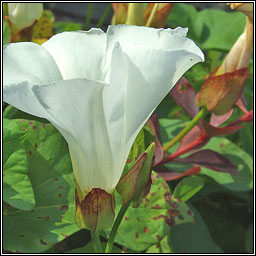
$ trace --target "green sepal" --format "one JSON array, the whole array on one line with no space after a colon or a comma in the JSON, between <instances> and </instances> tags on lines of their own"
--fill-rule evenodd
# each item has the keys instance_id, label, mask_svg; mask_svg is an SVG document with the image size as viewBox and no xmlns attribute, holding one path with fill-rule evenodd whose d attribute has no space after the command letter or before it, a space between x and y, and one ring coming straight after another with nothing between
<instances>
[{"instance_id":1,"label":"green sepal","mask_svg":"<svg viewBox=\"0 0 256 256\"><path fill-rule=\"evenodd\" d=\"M124 207L128 201L133 200L133 207L138 207L140 200L149 192L150 186L152 182L151 177L152 166L154 154L155 144L153 141L149 146L137 159L135 163L131 169L121 178L116 188L117 192L122 196L122 203Z\"/></svg>"}]
</instances>

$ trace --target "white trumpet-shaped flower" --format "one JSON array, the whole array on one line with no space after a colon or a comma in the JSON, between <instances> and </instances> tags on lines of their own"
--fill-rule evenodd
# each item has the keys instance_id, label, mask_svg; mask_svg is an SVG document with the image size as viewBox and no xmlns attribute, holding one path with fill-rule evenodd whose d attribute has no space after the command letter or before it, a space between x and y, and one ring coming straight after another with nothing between
<instances>
[{"instance_id":1,"label":"white trumpet-shaped flower","mask_svg":"<svg viewBox=\"0 0 256 256\"><path fill-rule=\"evenodd\" d=\"M94 188L101 188L109 193L113 192L120 178L132 145L137 135L151 114L184 73L196 63L204 60L203 54L193 41L186 37L187 29L179 28L173 29L157 29L132 26L120 25L109 27L106 33L99 29L92 29L87 32L65 32L54 36L41 46L30 42L10 44L4 47L3 56L3 67L4 101L27 113L47 119L59 130L68 143L75 177L78 184L84 192Z\"/></svg>"}]
</instances>

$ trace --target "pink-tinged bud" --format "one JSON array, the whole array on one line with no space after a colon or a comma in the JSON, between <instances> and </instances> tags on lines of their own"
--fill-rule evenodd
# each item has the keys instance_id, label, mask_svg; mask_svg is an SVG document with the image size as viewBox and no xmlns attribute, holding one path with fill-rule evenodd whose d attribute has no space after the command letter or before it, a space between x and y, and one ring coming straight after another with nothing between
<instances>
[{"instance_id":1,"label":"pink-tinged bud","mask_svg":"<svg viewBox=\"0 0 256 256\"><path fill-rule=\"evenodd\" d=\"M250 8L252 7L239 3L235 4L230 4L230 8L238 10L240 9L247 10L248 15L246 18L246 25L244 30L231 49L228 54L225 58L221 66L211 73L207 80L205 81L196 97L196 101L199 106L206 106L208 110L212 111L215 115L222 115L228 112L232 107L239 99L242 94L244 86L248 73L248 66L251 58L251 54L253 43L253 26L251 21L252 15Z\"/></svg>"},{"instance_id":2,"label":"pink-tinged bud","mask_svg":"<svg viewBox=\"0 0 256 256\"><path fill-rule=\"evenodd\" d=\"M174 3L159 3L159 5L152 21L150 26L155 28L159 28L164 27L165 23L166 20L174 5ZM149 18L155 4L156 3L149 3L146 8L144 14L144 24L146 24L148 19Z\"/></svg>"},{"instance_id":3,"label":"pink-tinged bud","mask_svg":"<svg viewBox=\"0 0 256 256\"><path fill-rule=\"evenodd\" d=\"M196 101L197 105L207 107L207 109L217 115L224 115L230 110L240 97L242 93L245 81L247 77L248 72L248 68L243 68L232 72L219 75L212 74L211 76L206 79L196 97Z\"/></svg>"},{"instance_id":4,"label":"pink-tinged bud","mask_svg":"<svg viewBox=\"0 0 256 256\"><path fill-rule=\"evenodd\" d=\"M244 31L240 36L228 54L224 60L223 64L220 66L216 74L218 75L221 74L234 71L243 68L248 67L249 62L251 57L251 53L253 44L253 26L247 17L246 21L246 25Z\"/></svg>"},{"instance_id":5,"label":"pink-tinged bud","mask_svg":"<svg viewBox=\"0 0 256 256\"><path fill-rule=\"evenodd\" d=\"M253 3L231 3L229 4L231 9L242 12L243 13L249 18L252 23L253 21Z\"/></svg>"},{"instance_id":6,"label":"pink-tinged bud","mask_svg":"<svg viewBox=\"0 0 256 256\"><path fill-rule=\"evenodd\" d=\"M112 5L114 12L114 16L113 16L111 24L113 25L120 24L125 24L127 19L128 9L128 3L112 3Z\"/></svg>"},{"instance_id":7,"label":"pink-tinged bud","mask_svg":"<svg viewBox=\"0 0 256 256\"><path fill-rule=\"evenodd\" d=\"M94 232L110 228L113 224L114 218L115 203L114 196L99 188L93 188L81 201L81 195L77 189L75 195L76 207L76 211L75 216L77 225L81 228L89 229L94 231Z\"/></svg>"}]
</instances>

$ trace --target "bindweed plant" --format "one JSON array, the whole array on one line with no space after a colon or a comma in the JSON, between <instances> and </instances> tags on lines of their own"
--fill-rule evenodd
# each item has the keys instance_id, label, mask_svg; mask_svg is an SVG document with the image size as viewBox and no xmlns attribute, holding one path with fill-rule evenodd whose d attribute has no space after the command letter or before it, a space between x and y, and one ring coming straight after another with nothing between
<instances>
[{"instance_id":1,"label":"bindweed plant","mask_svg":"<svg viewBox=\"0 0 256 256\"><path fill-rule=\"evenodd\" d=\"M38 253L207 253L244 253L253 251L253 195L253 117L252 90L253 62L251 57L253 44L253 3L230 4L231 12L212 9L196 10L191 4L177 3L113 3L113 18L105 33L101 28L89 28L96 5L89 3L84 24L55 21L54 11L44 10L41 3L4 3L3 72L3 218L4 229L3 244L5 252ZM110 4L98 22L100 27L110 13Z\"/></svg>"}]
</instances>

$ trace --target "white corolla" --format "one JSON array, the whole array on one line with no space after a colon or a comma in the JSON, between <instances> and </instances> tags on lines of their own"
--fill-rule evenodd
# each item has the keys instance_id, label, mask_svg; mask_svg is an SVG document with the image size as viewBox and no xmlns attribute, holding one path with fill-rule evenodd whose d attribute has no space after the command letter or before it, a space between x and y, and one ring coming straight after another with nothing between
<instances>
[{"instance_id":1,"label":"white corolla","mask_svg":"<svg viewBox=\"0 0 256 256\"><path fill-rule=\"evenodd\" d=\"M54 36L41 46L28 42L9 44L4 47L3 56L3 83L4 101L27 113L47 119L55 126L68 142L75 178L82 191L89 191L94 188L100 188L112 194L120 178L132 145L137 135L155 109L184 73L195 64L204 60L203 54L193 41L185 37L188 30L179 27L175 29L157 29L135 26L119 25L109 27L106 33L99 29L92 29L87 32L65 32Z\"/></svg>"}]
</instances>

